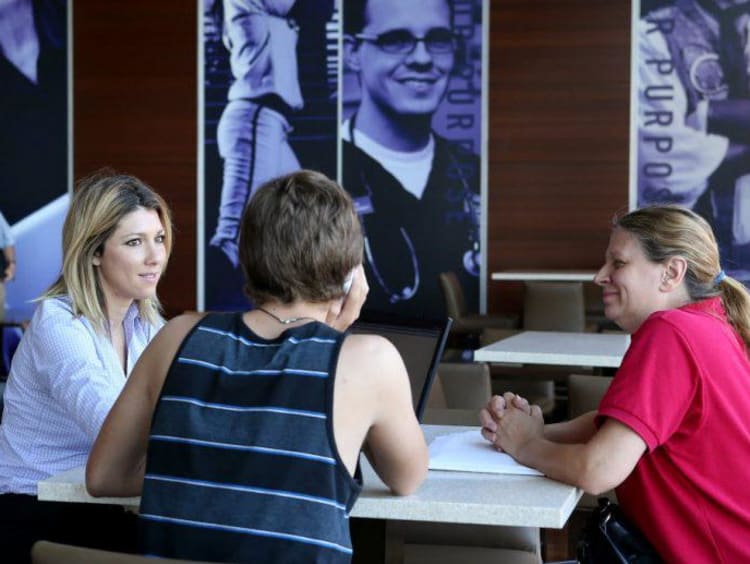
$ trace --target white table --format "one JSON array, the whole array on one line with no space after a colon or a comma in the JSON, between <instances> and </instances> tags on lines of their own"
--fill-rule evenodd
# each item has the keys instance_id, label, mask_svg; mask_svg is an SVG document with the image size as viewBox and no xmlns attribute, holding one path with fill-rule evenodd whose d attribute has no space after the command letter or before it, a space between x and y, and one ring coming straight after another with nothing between
<instances>
[{"instance_id":1,"label":"white table","mask_svg":"<svg viewBox=\"0 0 750 564\"><path fill-rule=\"evenodd\" d=\"M491 277L492 281L537 281L560 282L592 282L597 270L528 270L528 271L514 270L492 272Z\"/></svg>"},{"instance_id":2,"label":"white table","mask_svg":"<svg viewBox=\"0 0 750 564\"><path fill-rule=\"evenodd\" d=\"M508 526L525 526L539 528L562 528L571 514L582 494L580 489L543 477L439 471L430 471L426 480L415 494L405 497L392 496L363 457L364 488L351 513L352 517L391 520L403 520ZM39 482L37 497L41 500L116 504L128 506L139 506L139 498L93 498L85 491L83 466ZM468 430L470 427L424 425L427 441L441 434Z\"/></svg>"},{"instance_id":3,"label":"white table","mask_svg":"<svg viewBox=\"0 0 750 564\"><path fill-rule=\"evenodd\" d=\"M534 364L568 366L618 367L630 343L629 335L621 334L554 332L550 331L525 331L474 351L474 360L480 362Z\"/></svg>"}]
</instances>

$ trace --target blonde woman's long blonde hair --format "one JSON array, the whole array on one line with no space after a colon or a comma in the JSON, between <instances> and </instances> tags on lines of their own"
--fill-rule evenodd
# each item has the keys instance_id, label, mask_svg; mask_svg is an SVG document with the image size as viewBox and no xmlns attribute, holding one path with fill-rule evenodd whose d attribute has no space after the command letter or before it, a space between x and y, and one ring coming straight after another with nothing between
<instances>
[{"instance_id":1,"label":"blonde woman's long blonde hair","mask_svg":"<svg viewBox=\"0 0 750 564\"><path fill-rule=\"evenodd\" d=\"M164 229L164 243L168 258L172 247L172 227L170 211L165 201L145 183L132 176L105 170L98 172L79 181L63 226L63 263L61 275L39 299L68 295L71 300L74 315L86 317L98 331L107 332L108 326L105 299L94 263L94 257L103 251L105 243L116 229L123 217L141 208L156 211ZM137 300L140 316L147 322L155 325L159 320L160 305L158 297Z\"/></svg>"},{"instance_id":2,"label":"blonde woman's long blonde hair","mask_svg":"<svg viewBox=\"0 0 750 564\"><path fill-rule=\"evenodd\" d=\"M720 262L718 246L710 225L700 216L691 210L675 205L655 205L645 207L626 214L613 221L614 226L622 228L636 236L649 260L660 264L673 256L683 257L687 264L685 279L687 289L691 302L720 295L729 321L745 343L746 348L750 351L750 295L742 283L724 274Z\"/></svg>"}]
</instances>

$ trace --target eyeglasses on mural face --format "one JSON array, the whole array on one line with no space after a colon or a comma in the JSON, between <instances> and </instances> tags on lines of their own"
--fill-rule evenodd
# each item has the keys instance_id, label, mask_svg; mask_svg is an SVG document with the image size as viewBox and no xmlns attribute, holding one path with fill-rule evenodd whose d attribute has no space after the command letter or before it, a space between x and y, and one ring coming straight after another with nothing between
<instances>
[{"instance_id":1,"label":"eyeglasses on mural face","mask_svg":"<svg viewBox=\"0 0 750 564\"><path fill-rule=\"evenodd\" d=\"M362 33L355 35L358 40L370 42L385 53L397 55L407 55L413 52L418 43L422 42L429 53L436 55L449 54L454 52L457 47L457 39L454 33L448 28L432 28L422 37L416 37L409 31L405 29L395 29L376 35Z\"/></svg>"}]
</instances>

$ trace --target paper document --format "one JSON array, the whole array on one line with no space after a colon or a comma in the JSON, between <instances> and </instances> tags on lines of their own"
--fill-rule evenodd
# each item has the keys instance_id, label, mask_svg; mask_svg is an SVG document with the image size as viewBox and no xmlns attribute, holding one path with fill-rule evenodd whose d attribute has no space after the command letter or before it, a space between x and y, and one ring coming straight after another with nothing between
<instances>
[{"instance_id":1,"label":"paper document","mask_svg":"<svg viewBox=\"0 0 750 564\"><path fill-rule=\"evenodd\" d=\"M543 475L542 473L532 468L520 464L507 454L499 452L481 436L479 426L476 430L454 433L436 437L429 446L429 469L436 470L445 470L526 475Z\"/></svg>"}]
</instances>

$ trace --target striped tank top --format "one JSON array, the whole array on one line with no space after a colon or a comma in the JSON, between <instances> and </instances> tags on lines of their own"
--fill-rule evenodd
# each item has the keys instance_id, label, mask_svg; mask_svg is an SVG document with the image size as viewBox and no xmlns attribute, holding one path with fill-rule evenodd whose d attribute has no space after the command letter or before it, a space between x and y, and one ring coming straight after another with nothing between
<instances>
[{"instance_id":1,"label":"striped tank top","mask_svg":"<svg viewBox=\"0 0 750 564\"><path fill-rule=\"evenodd\" d=\"M170 368L152 421L140 513L141 549L146 555L223 562L301 562L350 563L352 554L348 516L362 487L348 474L335 445L332 423L333 389L335 370L344 334L316 321L286 330L275 340L262 339L244 324L241 313L216 313L207 315L184 340Z\"/></svg>"}]
</instances>

